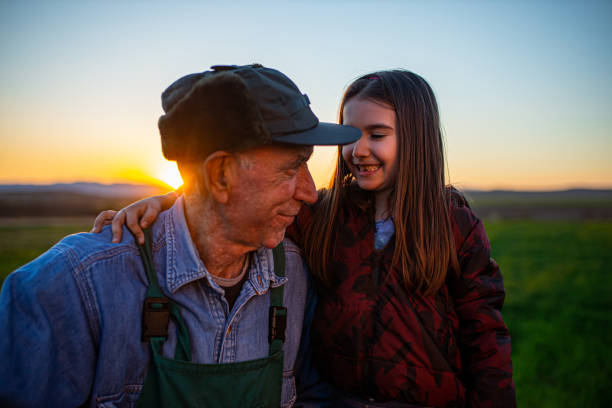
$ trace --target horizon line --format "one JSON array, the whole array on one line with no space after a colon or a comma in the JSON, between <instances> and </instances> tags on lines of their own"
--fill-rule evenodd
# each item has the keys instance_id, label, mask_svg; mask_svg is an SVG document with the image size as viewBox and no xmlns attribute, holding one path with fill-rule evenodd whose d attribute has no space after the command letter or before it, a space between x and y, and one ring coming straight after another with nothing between
<instances>
[{"instance_id":1,"label":"horizon line","mask_svg":"<svg viewBox=\"0 0 612 408\"><path fill-rule=\"evenodd\" d=\"M127 181L106 182L96 181L68 181L46 182L36 183L38 182L0 182L0 187L46 187L62 185L67 185L89 184L109 187L121 185L128 186L145 186L166 189L170 191L176 189L160 180L156 180L151 182L141 181ZM470 186L462 186L452 185L462 191L493 192L548 192L585 191L612 191L612 186L603 186L573 185L562 187L501 187L485 188ZM318 189L323 188L320 185Z\"/></svg>"}]
</instances>

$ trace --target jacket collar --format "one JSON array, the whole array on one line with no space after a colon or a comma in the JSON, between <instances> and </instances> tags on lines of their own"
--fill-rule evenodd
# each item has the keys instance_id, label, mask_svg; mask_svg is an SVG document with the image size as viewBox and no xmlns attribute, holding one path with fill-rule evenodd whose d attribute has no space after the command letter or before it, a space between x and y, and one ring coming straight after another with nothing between
<instances>
[{"instance_id":1,"label":"jacket collar","mask_svg":"<svg viewBox=\"0 0 612 408\"><path fill-rule=\"evenodd\" d=\"M183 286L191 282L204 278L210 287L218 291L222 290L216 283L200 258L195 244L192 240L187 225L184 210L184 199L181 195L166 213L164 221L164 230L167 249L166 272L166 286L170 293L174 293ZM278 286L283 284L287 281L286 277L278 277L274 272L274 267L272 250L267 248L261 248L253 252L250 260L249 279L258 295L265 293L270 286Z\"/></svg>"},{"instance_id":2,"label":"jacket collar","mask_svg":"<svg viewBox=\"0 0 612 408\"><path fill-rule=\"evenodd\" d=\"M364 190L359 187L356 181L352 181L346 188L346 195L345 199L347 200L360 209L365 212L373 211L375 202L373 193L369 191Z\"/></svg>"}]
</instances>

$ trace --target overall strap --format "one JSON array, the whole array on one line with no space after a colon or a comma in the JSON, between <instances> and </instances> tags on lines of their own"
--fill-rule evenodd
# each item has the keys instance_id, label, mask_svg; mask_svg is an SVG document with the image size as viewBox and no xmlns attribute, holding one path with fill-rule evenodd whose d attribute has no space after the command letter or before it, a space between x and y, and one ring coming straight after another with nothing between
<instances>
[{"instance_id":1,"label":"overall strap","mask_svg":"<svg viewBox=\"0 0 612 408\"><path fill-rule=\"evenodd\" d=\"M159 286L153 261L152 250L152 237L151 228L144 229L145 245L137 245L147 274L149 283L146 294L147 298L163 298L165 297Z\"/></svg>"},{"instance_id":2,"label":"overall strap","mask_svg":"<svg viewBox=\"0 0 612 408\"><path fill-rule=\"evenodd\" d=\"M145 245L138 245L139 252L148 277L149 284L147 288L143 310L142 327L142 341L146 342L153 338L161 338L166 339L168 335L168 326L169 318L172 317L177 327L178 338L175 353L175 359L187 361L191 361L191 351L189 335L188 331L177 306L164 295L159 285L154 265L152 253L152 237L151 228L144 229L145 241Z\"/></svg>"},{"instance_id":3,"label":"overall strap","mask_svg":"<svg viewBox=\"0 0 612 408\"><path fill-rule=\"evenodd\" d=\"M271 294L269 314L269 338L270 348L269 353L270 355L281 350L285 339L286 324L287 316L287 308L283 306L284 285L271 288ZM278 246L273 249L274 269L275 276L281 277L285 277L285 255L282 241Z\"/></svg>"}]
</instances>

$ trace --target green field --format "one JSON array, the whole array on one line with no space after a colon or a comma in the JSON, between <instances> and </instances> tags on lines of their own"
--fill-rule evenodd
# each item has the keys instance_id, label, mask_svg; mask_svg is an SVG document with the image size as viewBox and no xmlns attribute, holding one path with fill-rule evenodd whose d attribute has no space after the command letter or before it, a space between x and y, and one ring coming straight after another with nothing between
<instances>
[{"instance_id":1,"label":"green field","mask_svg":"<svg viewBox=\"0 0 612 408\"><path fill-rule=\"evenodd\" d=\"M0 219L0 284L7 274L22 265L34 259L66 235L77 232L90 230L92 226L94 217L77 217L73 218L53 217L20 218Z\"/></svg>"},{"instance_id":2,"label":"green field","mask_svg":"<svg viewBox=\"0 0 612 408\"><path fill-rule=\"evenodd\" d=\"M612 221L563 222L501 221L486 223L492 247L492 255L499 263L504 276L507 296L503 314L512 334L513 358L519 406L527 407L608 407L612 396L612 354L608 351L611 345L612 323L610 316L612 309Z\"/></svg>"},{"instance_id":3,"label":"green field","mask_svg":"<svg viewBox=\"0 0 612 408\"><path fill-rule=\"evenodd\" d=\"M512 334L514 373L519 407L607 407L612 397L612 355L607 349L612 345L612 295L612 221L599 222L589 221L562 222L542 221L493 221L485 223L491 240L493 257L498 261L504 275L507 296L503 314ZM15 219L0 223L0 280L4 278L10 271L34 258L64 235L89 229L94 218L62 219Z\"/></svg>"}]
</instances>

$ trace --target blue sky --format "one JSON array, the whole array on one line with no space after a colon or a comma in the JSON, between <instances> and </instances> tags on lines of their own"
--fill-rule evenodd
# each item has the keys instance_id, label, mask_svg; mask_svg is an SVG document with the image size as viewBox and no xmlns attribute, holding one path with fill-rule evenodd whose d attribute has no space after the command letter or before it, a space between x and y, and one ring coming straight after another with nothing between
<instances>
[{"instance_id":1,"label":"blue sky","mask_svg":"<svg viewBox=\"0 0 612 408\"><path fill-rule=\"evenodd\" d=\"M259 62L287 73L309 95L314 112L324 121L335 121L343 88L358 75L380 69L404 67L420 74L430 82L438 97L446 139L450 180L462 187L548 189L580 186L612 187L612 74L612 2L390 1L233 2L228 5L211 2L97 2L0 2L0 107L0 183L90 180L108 182L155 177L166 165L161 155L156 121L161 112L159 94L178 76L207 69L210 65ZM320 148L310 165L318 179L326 178L334 151Z\"/></svg>"}]
</instances>

